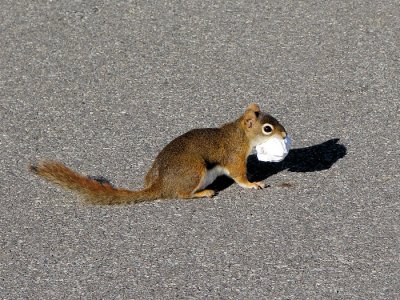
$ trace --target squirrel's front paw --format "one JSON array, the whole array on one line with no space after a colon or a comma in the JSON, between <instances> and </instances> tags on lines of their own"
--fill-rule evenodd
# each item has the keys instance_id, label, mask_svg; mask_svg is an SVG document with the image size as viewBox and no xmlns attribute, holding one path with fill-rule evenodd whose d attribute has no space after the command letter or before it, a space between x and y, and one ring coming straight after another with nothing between
<instances>
[{"instance_id":1,"label":"squirrel's front paw","mask_svg":"<svg viewBox=\"0 0 400 300\"><path fill-rule=\"evenodd\" d=\"M249 183L246 187L248 188L259 189L263 189L265 186L266 185L262 182L253 182Z\"/></svg>"},{"instance_id":2,"label":"squirrel's front paw","mask_svg":"<svg viewBox=\"0 0 400 300\"><path fill-rule=\"evenodd\" d=\"M235 180L241 187L246 188L261 189L265 187L265 184L262 182L250 182L246 179L240 178L235 178Z\"/></svg>"},{"instance_id":3,"label":"squirrel's front paw","mask_svg":"<svg viewBox=\"0 0 400 300\"><path fill-rule=\"evenodd\" d=\"M257 189L261 189L265 188L265 184L262 182L253 182L253 186L254 184L253 188Z\"/></svg>"}]
</instances>

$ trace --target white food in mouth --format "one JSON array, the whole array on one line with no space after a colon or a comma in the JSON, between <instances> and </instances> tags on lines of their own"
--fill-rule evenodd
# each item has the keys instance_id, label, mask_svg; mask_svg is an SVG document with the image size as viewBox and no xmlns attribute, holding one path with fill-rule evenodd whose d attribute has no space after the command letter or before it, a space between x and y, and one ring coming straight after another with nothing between
<instances>
[{"instance_id":1,"label":"white food in mouth","mask_svg":"<svg viewBox=\"0 0 400 300\"><path fill-rule=\"evenodd\" d=\"M260 144L256 146L257 157L260 161L273 162L279 162L283 160L288 154L292 144L291 138L287 135L285 139L280 138L282 137L275 136L271 137L267 142Z\"/></svg>"}]
</instances>

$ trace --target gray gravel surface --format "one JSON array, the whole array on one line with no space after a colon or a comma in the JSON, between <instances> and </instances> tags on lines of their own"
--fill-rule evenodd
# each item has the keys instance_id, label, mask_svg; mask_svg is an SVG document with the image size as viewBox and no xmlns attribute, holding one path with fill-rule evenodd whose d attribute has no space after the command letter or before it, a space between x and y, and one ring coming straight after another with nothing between
<instances>
[{"instance_id":1,"label":"gray gravel surface","mask_svg":"<svg viewBox=\"0 0 400 300\"><path fill-rule=\"evenodd\" d=\"M0 299L386 299L399 299L400 108L400 1L165 1L22 1L2 0L0 4L0 142L1 212ZM246 190L222 180L223 190L212 199L158 201L131 206L103 207L84 205L72 194L27 173L27 164L43 158L56 159L85 174L105 176L118 187L141 188L144 175L158 151L173 138L193 128L216 126L236 118L249 102L258 102L285 125L294 140L294 149L282 164L259 163L253 155L249 160L249 177L263 180L271 186L263 190Z\"/></svg>"}]
</instances>

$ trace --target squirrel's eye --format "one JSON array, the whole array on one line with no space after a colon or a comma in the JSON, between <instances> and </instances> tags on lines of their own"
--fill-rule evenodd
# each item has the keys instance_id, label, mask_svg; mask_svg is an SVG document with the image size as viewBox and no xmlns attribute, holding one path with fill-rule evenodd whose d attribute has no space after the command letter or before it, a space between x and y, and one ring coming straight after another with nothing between
<instances>
[{"instance_id":1,"label":"squirrel's eye","mask_svg":"<svg viewBox=\"0 0 400 300\"><path fill-rule=\"evenodd\" d=\"M267 135L271 134L273 130L273 126L269 124L267 124L263 126L263 130L264 134L268 134Z\"/></svg>"}]
</instances>

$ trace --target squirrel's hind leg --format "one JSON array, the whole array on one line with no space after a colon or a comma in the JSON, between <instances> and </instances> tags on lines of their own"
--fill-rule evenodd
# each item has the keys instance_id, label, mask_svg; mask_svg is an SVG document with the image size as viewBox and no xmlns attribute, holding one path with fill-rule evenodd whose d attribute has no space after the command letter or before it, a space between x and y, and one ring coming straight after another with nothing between
<instances>
[{"instance_id":1,"label":"squirrel's hind leg","mask_svg":"<svg viewBox=\"0 0 400 300\"><path fill-rule=\"evenodd\" d=\"M173 190L176 197L183 199L197 198L206 197L212 197L215 193L215 191L208 189L205 190L206 186L204 185L207 181L208 171L206 167L202 162L195 160L191 160L189 164L187 161L184 165L180 165L179 169L171 170L170 171L175 174L179 174L179 180L175 180L172 182L168 181L171 190Z\"/></svg>"}]
</instances>

